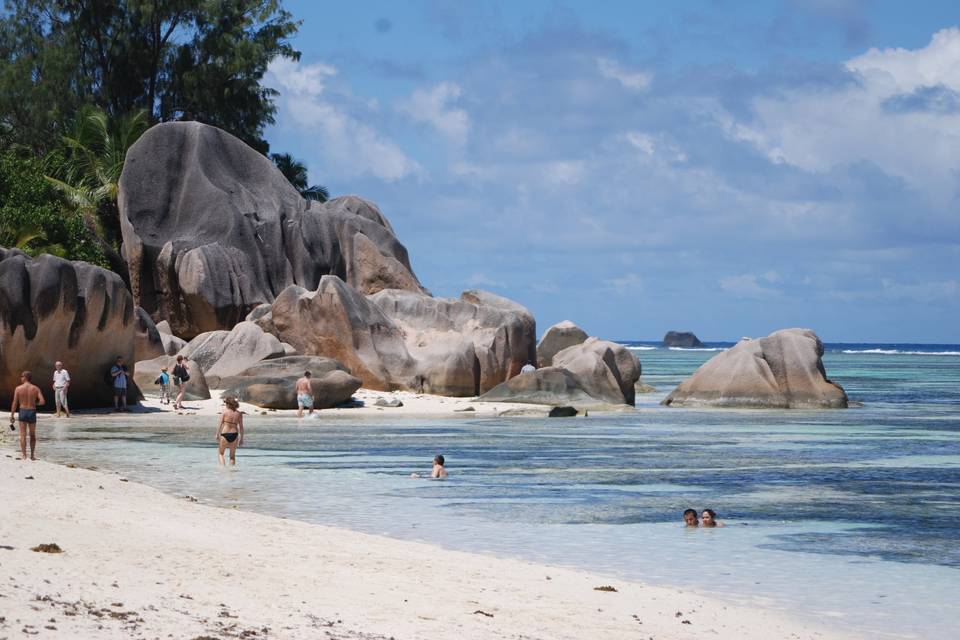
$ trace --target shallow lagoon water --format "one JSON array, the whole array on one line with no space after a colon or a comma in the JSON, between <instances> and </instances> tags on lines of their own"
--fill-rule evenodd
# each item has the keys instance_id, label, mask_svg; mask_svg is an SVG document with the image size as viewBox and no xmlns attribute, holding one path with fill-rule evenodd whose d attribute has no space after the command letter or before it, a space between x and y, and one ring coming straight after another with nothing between
<instances>
[{"instance_id":1,"label":"shallow lagoon water","mask_svg":"<svg viewBox=\"0 0 960 640\"><path fill-rule=\"evenodd\" d=\"M699 590L817 618L876 637L929 637L954 631L950 617L960 585L960 551L955 520L960 502L960 356L869 352L834 348L824 357L828 372L864 407L842 411L701 411L659 407L658 401L714 352L640 349L645 381L659 392L638 397L638 411L570 419L500 419L390 420L310 420L249 416L247 445L235 470L218 470L214 446L215 421L209 418L89 417L57 422L41 445L43 457L109 469L177 495L191 494L206 502L468 550L575 567L624 578ZM686 531L678 523L685 507L716 509L729 526L721 529ZM446 483L409 479L411 470L426 472L435 452L445 453L453 477Z\"/></svg>"}]
</instances>

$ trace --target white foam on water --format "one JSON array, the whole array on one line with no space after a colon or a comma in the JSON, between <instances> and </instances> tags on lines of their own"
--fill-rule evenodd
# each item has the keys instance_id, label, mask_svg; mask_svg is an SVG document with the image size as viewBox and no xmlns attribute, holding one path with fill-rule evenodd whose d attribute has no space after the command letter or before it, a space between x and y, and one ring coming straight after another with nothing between
<instances>
[{"instance_id":1,"label":"white foam on water","mask_svg":"<svg viewBox=\"0 0 960 640\"><path fill-rule=\"evenodd\" d=\"M723 348L695 348L673 347L669 347L669 350L674 351L712 352L721 351L726 350Z\"/></svg>"},{"instance_id":2,"label":"white foam on water","mask_svg":"<svg viewBox=\"0 0 960 640\"><path fill-rule=\"evenodd\" d=\"M893 349L878 349L853 350L851 349L843 350L842 353L847 354L865 354L888 355L919 355L942 356L960 356L960 351L908 351Z\"/></svg>"}]
</instances>

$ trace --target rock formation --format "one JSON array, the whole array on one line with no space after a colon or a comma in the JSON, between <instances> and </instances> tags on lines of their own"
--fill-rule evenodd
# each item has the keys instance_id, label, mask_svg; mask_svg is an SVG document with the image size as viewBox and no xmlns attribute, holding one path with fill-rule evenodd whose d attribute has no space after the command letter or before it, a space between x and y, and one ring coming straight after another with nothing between
<instances>
[{"instance_id":1,"label":"rock formation","mask_svg":"<svg viewBox=\"0 0 960 640\"><path fill-rule=\"evenodd\" d=\"M225 131L195 122L169 122L153 126L128 150L119 186L121 229L134 299L157 321L167 320L174 334L188 340L205 331L230 329L259 304L272 303L277 295L292 283L314 290L324 275L336 275L362 295L389 288L423 291L411 269L407 252L375 205L352 196L321 203L305 201L268 159Z\"/></svg>"},{"instance_id":2,"label":"rock formation","mask_svg":"<svg viewBox=\"0 0 960 640\"><path fill-rule=\"evenodd\" d=\"M13 389L19 384L19 373L28 369L46 396L48 408L53 402L49 385L55 361L60 360L71 374L70 403L72 408L112 406L112 387L105 383L104 376L118 355L134 363L137 322L133 300L120 277L112 272L81 262L72 262L48 255L31 258L20 251L0 248L0 406L9 408Z\"/></svg>"},{"instance_id":3,"label":"rock formation","mask_svg":"<svg viewBox=\"0 0 960 640\"><path fill-rule=\"evenodd\" d=\"M296 382L308 369L311 373L311 383L315 409L329 408L346 402L361 385L361 381L349 374L341 364L329 358L310 356L292 356L263 361L233 376L223 378L224 396L232 395L242 401L251 403L264 408L283 409L297 409Z\"/></svg>"},{"instance_id":4,"label":"rock formation","mask_svg":"<svg viewBox=\"0 0 960 640\"><path fill-rule=\"evenodd\" d=\"M420 293L400 290L385 290L371 296L363 296L336 276L324 276L315 292L293 285L281 293L267 313L258 310L256 323L302 354L326 356L341 362L369 388L380 390L407 390L453 396L472 396L490 389L517 373L522 366L534 357L535 321L525 308L504 298L480 291L467 291L457 300L438 299Z\"/></svg>"},{"instance_id":5,"label":"rock formation","mask_svg":"<svg viewBox=\"0 0 960 640\"><path fill-rule=\"evenodd\" d=\"M140 307L135 307L135 313L136 323L134 352L135 361L151 359L165 354L165 345L160 334L149 315Z\"/></svg>"},{"instance_id":6,"label":"rock formation","mask_svg":"<svg viewBox=\"0 0 960 640\"><path fill-rule=\"evenodd\" d=\"M173 368L176 364L176 357L163 355L153 359L139 362L135 364L134 380L145 397L157 397L160 392L160 386L155 384L155 380L159 376L162 367L166 366L171 377L170 391L171 395L171 402L176 398L177 390L172 384ZM211 398L209 387L201 367L194 361L186 360L190 375L190 380L186 382L184 400L206 400Z\"/></svg>"},{"instance_id":7,"label":"rock formation","mask_svg":"<svg viewBox=\"0 0 960 640\"><path fill-rule=\"evenodd\" d=\"M230 331L215 331L202 333L180 350L179 354L197 363L204 373L207 383L213 388L220 388L220 379L238 374L265 359L283 357L286 353L283 345L273 334L265 333L261 327L254 323L245 321L238 324Z\"/></svg>"},{"instance_id":8,"label":"rock formation","mask_svg":"<svg viewBox=\"0 0 960 640\"><path fill-rule=\"evenodd\" d=\"M571 321L565 320L547 329L537 346L537 366L542 367L551 366L553 357L556 353L568 347L583 343L587 340L588 334Z\"/></svg>"},{"instance_id":9,"label":"rock formation","mask_svg":"<svg viewBox=\"0 0 960 640\"><path fill-rule=\"evenodd\" d=\"M631 351L620 345L595 338L588 338L585 342L566 348L553 356L553 366L518 375L481 396L478 401L542 404L557 406L569 405L580 408L602 406L633 405L635 398L634 384L640 379L640 363Z\"/></svg>"},{"instance_id":10,"label":"rock formation","mask_svg":"<svg viewBox=\"0 0 960 640\"><path fill-rule=\"evenodd\" d=\"M700 348L704 346L694 333L690 332L684 332L670 331L665 334L662 345L665 347L693 348Z\"/></svg>"},{"instance_id":11,"label":"rock formation","mask_svg":"<svg viewBox=\"0 0 960 640\"><path fill-rule=\"evenodd\" d=\"M841 386L828 380L822 362L823 346L817 335L809 329L786 329L757 340L743 339L733 347L718 354L705 363L689 378L682 383L662 402L666 405L753 408L844 408L848 406L847 396Z\"/></svg>"}]
</instances>

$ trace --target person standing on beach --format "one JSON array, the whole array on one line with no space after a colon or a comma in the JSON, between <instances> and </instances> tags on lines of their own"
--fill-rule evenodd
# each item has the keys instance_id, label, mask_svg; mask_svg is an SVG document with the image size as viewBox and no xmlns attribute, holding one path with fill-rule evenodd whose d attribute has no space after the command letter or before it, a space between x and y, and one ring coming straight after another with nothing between
<instances>
[{"instance_id":1,"label":"person standing on beach","mask_svg":"<svg viewBox=\"0 0 960 640\"><path fill-rule=\"evenodd\" d=\"M521 368L520 373L527 373L536 371L536 368L533 363L529 362L528 362Z\"/></svg>"},{"instance_id":2,"label":"person standing on beach","mask_svg":"<svg viewBox=\"0 0 960 640\"><path fill-rule=\"evenodd\" d=\"M242 414L239 410L239 403L235 398L229 397L224 400L226 407L221 415L216 437L219 447L219 464L224 467L225 463L225 449L230 448L230 465L236 465L236 449L243 444L243 419Z\"/></svg>"},{"instance_id":3,"label":"person standing on beach","mask_svg":"<svg viewBox=\"0 0 960 640\"><path fill-rule=\"evenodd\" d=\"M122 357L118 356L115 361L115 364L112 366L110 374L113 379L114 397L115 410L119 412L124 412L128 411L127 404L127 393L128 369Z\"/></svg>"},{"instance_id":4,"label":"person standing on beach","mask_svg":"<svg viewBox=\"0 0 960 640\"><path fill-rule=\"evenodd\" d=\"M32 383L32 375L30 371L23 371L20 377L21 384L15 389L11 406L10 425L12 430L14 423L14 413L18 413L20 444L22 460L27 460L26 446L28 429L30 444L30 459L35 461L37 406L45 405L45 400L39 388Z\"/></svg>"},{"instance_id":5,"label":"person standing on beach","mask_svg":"<svg viewBox=\"0 0 960 640\"><path fill-rule=\"evenodd\" d=\"M70 419L67 396L70 383L70 376L67 370L63 366L62 362L58 361L55 364L55 370L53 374L53 385L56 409L56 417L61 417L61 410L65 413L66 417Z\"/></svg>"},{"instance_id":6,"label":"person standing on beach","mask_svg":"<svg viewBox=\"0 0 960 640\"><path fill-rule=\"evenodd\" d=\"M174 402L174 410L183 410L182 402L185 391L186 382L190 379L189 369L183 356L177 355L176 360L176 364L173 369L173 381L178 390L178 394Z\"/></svg>"},{"instance_id":7,"label":"person standing on beach","mask_svg":"<svg viewBox=\"0 0 960 640\"><path fill-rule=\"evenodd\" d=\"M313 394L311 380L311 371L305 371L304 376L299 379L296 384L296 391L298 407L298 418L302 418L304 408L308 409L308 415L313 415Z\"/></svg>"}]
</instances>

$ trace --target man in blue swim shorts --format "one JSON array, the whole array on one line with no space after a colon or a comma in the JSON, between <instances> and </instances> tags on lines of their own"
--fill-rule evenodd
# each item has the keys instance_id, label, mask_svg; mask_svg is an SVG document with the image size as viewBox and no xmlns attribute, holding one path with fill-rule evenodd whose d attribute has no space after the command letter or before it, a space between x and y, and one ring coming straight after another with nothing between
<instances>
[{"instance_id":1,"label":"man in blue swim shorts","mask_svg":"<svg viewBox=\"0 0 960 640\"><path fill-rule=\"evenodd\" d=\"M20 444L22 460L27 460L26 447L28 430L30 445L30 459L35 461L37 406L45 405L45 400L39 388L32 383L32 375L30 371L23 371L20 377L20 385L15 390L11 407L10 422L11 429L13 429L14 421L14 413L16 413L20 431Z\"/></svg>"},{"instance_id":2,"label":"man in blue swim shorts","mask_svg":"<svg viewBox=\"0 0 960 640\"><path fill-rule=\"evenodd\" d=\"M296 384L296 391L298 407L298 418L302 417L304 409L308 409L311 416L313 413L313 405L314 401L311 380L311 371L306 371L303 377L298 380Z\"/></svg>"}]
</instances>

